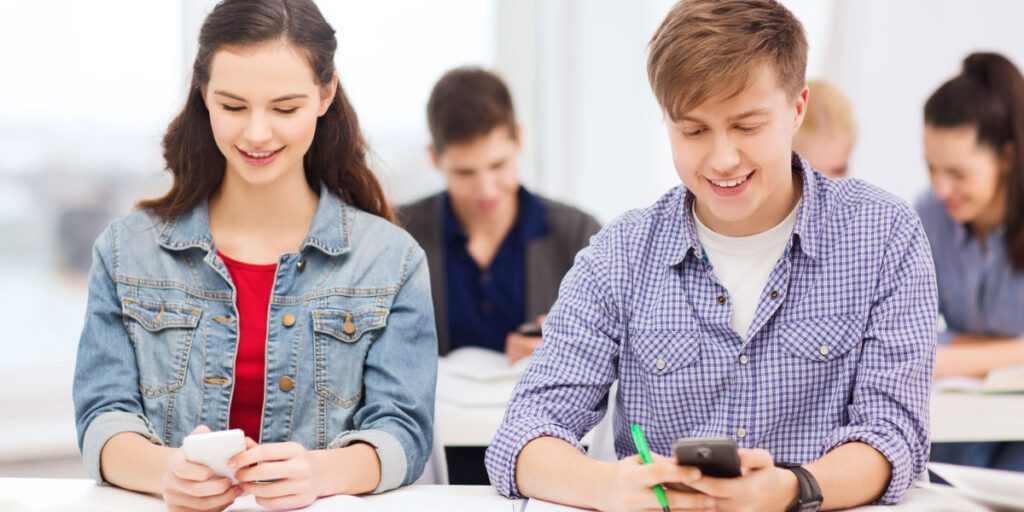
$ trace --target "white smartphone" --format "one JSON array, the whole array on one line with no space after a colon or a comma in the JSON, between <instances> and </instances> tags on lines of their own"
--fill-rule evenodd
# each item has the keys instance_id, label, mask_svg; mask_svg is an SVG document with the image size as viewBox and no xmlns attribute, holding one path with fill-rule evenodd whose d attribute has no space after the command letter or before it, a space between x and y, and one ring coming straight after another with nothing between
<instances>
[{"instance_id":1,"label":"white smartphone","mask_svg":"<svg viewBox=\"0 0 1024 512\"><path fill-rule=\"evenodd\" d=\"M233 456L245 450L244 432L240 429L228 430L189 435L184 438L182 446L187 460L207 466L218 475L230 478L234 484L238 482L234 477L235 470L227 468L226 463Z\"/></svg>"}]
</instances>

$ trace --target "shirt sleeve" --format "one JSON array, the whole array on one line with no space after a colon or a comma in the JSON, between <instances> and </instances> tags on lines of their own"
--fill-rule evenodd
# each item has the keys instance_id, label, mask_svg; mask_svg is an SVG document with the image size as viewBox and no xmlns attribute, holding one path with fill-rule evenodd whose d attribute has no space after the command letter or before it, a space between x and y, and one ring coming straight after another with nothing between
<instances>
[{"instance_id":1,"label":"shirt sleeve","mask_svg":"<svg viewBox=\"0 0 1024 512\"><path fill-rule=\"evenodd\" d=\"M486 465L492 485L500 493L508 497L520 497L516 482L516 461L520 451L531 440L544 436L560 438L582 450L579 439L603 417L609 388L616 377L616 365L621 328L620 314L613 292L613 282L623 276L611 276L609 261L609 247L614 241L615 234L607 229L596 236L592 245L578 254L574 265L562 282L557 299L543 326L544 340L534 354L510 401L503 421L486 454Z\"/></svg>"},{"instance_id":2,"label":"shirt sleeve","mask_svg":"<svg viewBox=\"0 0 1024 512\"><path fill-rule=\"evenodd\" d=\"M883 454L892 465L891 479L886 490L877 502L883 504L898 503L913 483L924 471L929 455L929 422L930 388L936 345L937 295L932 257L924 231L917 216L907 212L906 216L896 222L882 260L877 290L868 316L861 359L858 369L851 402L848 406L849 424L831 432L823 445L823 454L846 442L859 441L867 443Z\"/></svg>"}]
</instances>

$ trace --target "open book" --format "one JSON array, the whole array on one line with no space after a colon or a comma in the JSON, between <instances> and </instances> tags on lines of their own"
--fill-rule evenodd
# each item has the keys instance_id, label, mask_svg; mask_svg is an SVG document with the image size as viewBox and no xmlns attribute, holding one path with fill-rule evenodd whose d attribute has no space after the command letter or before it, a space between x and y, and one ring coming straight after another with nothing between
<instances>
[{"instance_id":1,"label":"open book","mask_svg":"<svg viewBox=\"0 0 1024 512\"><path fill-rule=\"evenodd\" d=\"M1024 393L1024 366L1009 366L992 369L985 378L955 377L944 378L935 382L935 390L941 392L995 393Z\"/></svg>"}]
</instances>

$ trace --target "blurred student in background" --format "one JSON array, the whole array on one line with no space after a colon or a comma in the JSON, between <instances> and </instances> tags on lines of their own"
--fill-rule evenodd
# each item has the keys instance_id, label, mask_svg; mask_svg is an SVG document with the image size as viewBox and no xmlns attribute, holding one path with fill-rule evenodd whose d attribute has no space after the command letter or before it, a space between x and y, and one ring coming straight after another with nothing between
<instances>
[{"instance_id":1,"label":"blurred student in background","mask_svg":"<svg viewBox=\"0 0 1024 512\"><path fill-rule=\"evenodd\" d=\"M213 9L201 27L191 86L184 107L163 138L164 155L175 182L166 196L140 202L138 211L115 221L95 242L85 325L80 340L73 391L79 442L89 474L99 482L161 495L171 511L224 509L242 492L253 494L259 504L276 509L304 508L320 496L380 492L413 482L420 475L431 448L437 353L425 257L413 238L390 222L394 215L365 159L367 149L354 112L336 77L334 62L336 35L310 0L224 0ZM208 467L186 460L180 445L189 433L239 428L247 434L247 449L228 461L238 482L214 475Z\"/></svg>"},{"instance_id":2,"label":"blurred student in background","mask_svg":"<svg viewBox=\"0 0 1024 512\"><path fill-rule=\"evenodd\" d=\"M428 149L434 165L445 175L446 190L402 208L398 217L427 253L440 349L441 354L462 346L479 346L506 353L511 363L530 355L541 341L540 336L528 336L515 332L525 322L540 322L557 297L560 280L572 265L576 254L601 227L594 218L576 209L531 193L519 183L518 164L522 141L521 128L517 123L511 95L505 83L495 74L481 69L466 67L448 71L434 87L428 101L427 116L432 142Z\"/></svg>"},{"instance_id":3,"label":"blurred student in background","mask_svg":"<svg viewBox=\"0 0 1024 512\"><path fill-rule=\"evenodd\" d=\"M1024 160L1020 149L1024 146L1024 78L1015 66L1003 56L991 53L974 53L964 60L961 73L941 86L924 104L924 147L932 190L917 203L931 245L936 267L941 311L949 330L940 340L935 367L935 377L960 376L982 376L999 366L1024 364L1024 309ZM1005 469L1024 470L1024 443L938 443L933 446L931 460Z\"/></svg>"},{"instance_id":4,"label":"blurred student in background","mask_svg":"<svg viewBox=\"0 0 1024 512\"><path fill-rule=\"evenodd\" d=\"M826 81L814 80L807 83L810 92L804 122L793 140L793 148L814 168L831 178L841 178L848 176L848 161L857 137L857 130L849 102L838 89Z\"/></svg>"}]
</instances>

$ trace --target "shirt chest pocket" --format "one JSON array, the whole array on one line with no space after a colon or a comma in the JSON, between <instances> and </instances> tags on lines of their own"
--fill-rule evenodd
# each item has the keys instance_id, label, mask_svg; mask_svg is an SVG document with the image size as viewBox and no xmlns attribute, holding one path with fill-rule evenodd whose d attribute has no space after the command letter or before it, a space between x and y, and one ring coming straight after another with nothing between
<instances>
[{"instance_id":1,"label":"shirt chest pocket","mask_svg":"<svg viewBox=\"0 0 1024 512\"><path fill-rule=\"evenodd\" d=\"M781 326L779 347L781 364L777 384L785 416L803 423L833 425L841 422L845 408L840 405L849 402L860 354L863 326L860 317L837 316L806 319L788 322ZM832 408L826 404L836 404Z\"/></svg>"},{"instance_id":2,"label":"shirt chest pocket","mask_svg":"<svg viewBox=\"0 0 1024 512\"><path fill-rule=\"evenodd\" d=\"M143 395L152 398L179 389L184 383L190 349L202 312L198 307L182 303L132 297L122 299L122 310L124 323L136 355L140 390Z\"/></svg>"},{"instance_id":3,"label":"shirt chest pocket","mask_svg":"<svg viewBox=\"0 0 1024 512\"><path fill-rule=\"evenodd\" d=\"M645 395L644 399L650 401L650 410L657 414L664 414L676 422L680 416L677 411L697 411L703 409L708 398L706 382L710 376L704 375L700 364L702 335L698 332L682 331L639 331L630 334L630 346L638 368L637 377ZM688 424L700 418L687 415L684 421ZM685 430L687 425L674 425ZM629 375L623 375L624 380Z\"/></svg>"},{"instance_id":4,"label":"shirt chest pocket","mask_svg":"<svg viewBox=\"0 0 1024 512\"><path fill-rule=\"evenodd\" d=\"M315 390L321 397L342 407L347 408L359 402L362 395L362 381L365 359L373 341L385 327L388 310L380 307L364 307L348 309L326 308L313 310L315 372Z\"/></svg>"}]
</instances>

